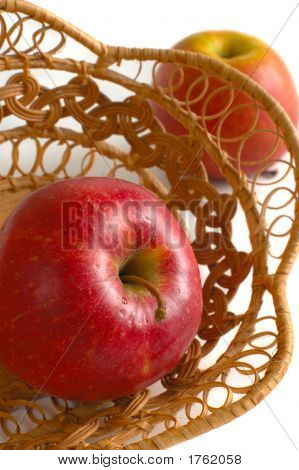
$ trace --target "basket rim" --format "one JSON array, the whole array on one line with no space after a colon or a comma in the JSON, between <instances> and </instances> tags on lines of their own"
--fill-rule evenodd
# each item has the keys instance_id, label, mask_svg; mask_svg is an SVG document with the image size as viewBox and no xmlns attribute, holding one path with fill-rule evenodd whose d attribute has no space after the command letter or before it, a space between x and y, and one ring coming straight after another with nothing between
<instances>
[{"instance_id":1,"label":"basket rim","mask_svg":"<svg viewBox=\"0 0 299 470\"><path fill-rule=\"evenodd\" d=\"M260 85L247 75L241 72L230 65L224 63L219 60L200 53L173 49L136 48L118 47L107 45L51 12L32 3L22 0L0 0L0 11L12 12L20 12L26 14L36 21L48 23L54 30L66 34L86 47L99 56L98 64L92 67L92 75L100 78L102 67L106 68L113 63L119 64L122 60L129 60L171 62L177 62L196 67L201 67L217 74L228 81L237 83L242 89L253 97L262 102L272 119L282 129L287 145L295 160L295 176L296 192L299 193L299 133L281 105ZM299 217L295 217L288 243L284 252L284 257L277 270L276 285L285 292L285 279L290 271L295 259L294 253L299 253ZM240 177L234 167L225 159L217 158L217 152L212 148L211 153L231 186L239 193L238 197L242 205L240 197L242 190L247 188L247 181L244 174ZM67 70L78 72L78 65L85 66L90 64L82 64L72 60L73 64L67 64ZM299 214L299 202L297 198L294 213ZM147 98L157 99L157 94L148 93ZM247 204L244 199L243 206L245 213ZM26 60L26 67L31 66L30 61ZM52 69L56 68L55 63L51 63ZM15 64L15 68L19 68L21 64ZM61 62L58 69L63 69ZM40 68L40 63L34 67ZM68 62L63 58L62 62ZM195 132L196 136L201 133Z\"/></svg>"},{"instance_id":2,"label":"basket rim","mask_svg":"<svg viewBox=\"0 0 299 470\"><path fill-rule=\"evenodd\" d=\"M108 59L106 66L114 62L118 63L122 60L158 60L162 62L177 62L196 67L202 67L218 74L230 81L237 83L247 92L263 103L273 119L282 130L289 150L291 151L295 161L295 173L296 195L299 191L299 138L295 127L281 106L259 85L246 75L230 66L217 60L198 53L168 49L146 49L115 47L106 45L50 12L33 4L20 0L0 0L0 9L9 12L21 12L28 15L33 19L50 24L52 28L68 35L88 48L103 60ZM124 447L128 449L164 449L227 423L251 409L275 387L285 374L291 359L293 344L292 326L286 296L286 279L292 265L299 250L299 202L298 197L295 204L295 218L284 255L272 280L272 287L271 291L277 316L277 323L280 340L278 344L278 349L264 377L243 397L234 403L211 414L205 418L197 418L178 428L167 430L151 438L146 439ZM246 202L246 180L240 180L236 183L236 172L231 166L223 163L223 172L228 181L238 187L238 197L244 209ZM252 287L257 296L257 303L267 287L265 278L264 284ZM9 184L13 190L13 178L4 178L1 182L1 186ZM99 72L102 66L100 61L97 66L92 67L94 76ZM72 67L77 71L75 63Z\"/></svg>"},{"instance_id":3,"label":"basket rim","mask_svg":"<svg viewBox=\"0 0 299 470\"><path fill-rule=\"evenodd\" d=\"M282 346L278 352L262 380L251 388L242 398L230 405L219 409L204 418L195 418L184 425L166 430L152 437L124 446L124 450L157 450L166 449L172 446L198 436L213 429L221 426L244 414L256 406L260 401L266 397L279 382L288 368L292 355L292 329L290 319L288 312L284 309L278 328L278 338L281 338ZM34 190L42 185L51 183L57 179L53 175L48 175L32 177L32 175L16 177L4 177L0 182L0 193L14 193L20 190L29 189Z\"/></svg>"}]
</instances>

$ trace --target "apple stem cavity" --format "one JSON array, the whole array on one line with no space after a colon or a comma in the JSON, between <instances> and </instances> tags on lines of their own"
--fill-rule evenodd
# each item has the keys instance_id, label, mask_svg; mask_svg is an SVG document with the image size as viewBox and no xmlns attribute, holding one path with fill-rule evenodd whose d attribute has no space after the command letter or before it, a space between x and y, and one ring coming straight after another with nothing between
<instances>
[{"instance_id":1,"label":"apple stem cavity","mask_svg":"<svg viewBox=\"0 0 299 470\"><path fill-rule=\"evenodd\" d=\"M163 301L157 289L148 281L141 277L134 275L121 275L121 278L122 282L136 284L144 287L156 298L157 304L157 308L155 312L155 318L157 322L161 321L165 318L166 314Z\"/></svg>"}]
</instances>

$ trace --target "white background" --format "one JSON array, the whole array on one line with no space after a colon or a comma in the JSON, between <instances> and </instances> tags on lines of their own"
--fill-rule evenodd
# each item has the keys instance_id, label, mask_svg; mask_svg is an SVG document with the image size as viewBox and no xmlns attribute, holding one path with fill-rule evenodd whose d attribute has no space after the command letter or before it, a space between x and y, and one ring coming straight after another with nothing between
<instances>
[{"instance_id":1,"label":"white background","mask_svg":"<svg viewBox=\"0 0 299 470\"><path fill-rule=\"evenodd\" d=\"M36 0L35 3L56 13L107 44L137 47L167 48L185 36L200 30L211 29L235 29L257 36L269 43L279 52L291 70L299 91L299 55L298 51L299 7L287 22L289 16L296 5L295 1L274 1L182 0L137 1L129 0L86 0L82 1L68 0ZM221 468L240 468L244 469L263 468L280 468L284 466L291 470L299 467L299 434L298 430L299 414L298 398L299 384L299 355L298 351L299 333L299 299L298 295L299 263L296 264L289 281L289 299L295 331L295 354L289 370L284 380L266 399L251 411L234 421L220 428L167 451L168 456L174 452L184 457L191 453L242 454L243 464L236 467L222 465ZM56 451L42 463L45 468L54 468ZM36 468L29 464L29 454L27 468Z\"/></svg>"}]
</instances>

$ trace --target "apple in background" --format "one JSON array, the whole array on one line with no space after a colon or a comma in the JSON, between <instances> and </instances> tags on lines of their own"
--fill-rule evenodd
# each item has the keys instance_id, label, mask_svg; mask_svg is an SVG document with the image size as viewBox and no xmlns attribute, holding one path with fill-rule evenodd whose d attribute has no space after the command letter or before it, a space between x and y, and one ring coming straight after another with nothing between
<instances>
[{"instance_id":1,"label":"apple in background","mask_svg":"<svg viewBox=\"0 0 299 470\"><path fill-rule=\"evenodd\" d=\"M289 71L279 55L266 44L257 38L242 33L231 31L205 31L190 36L175 44L173 48L201 53L219 60L231 66L248 75L265 88L283 107L296 126L298 118L298 102L296 90ZM253 125L257 129L275 130L275 125L266 111L261 110L255 124L256 112L253 107L244 106L234 111L224 120L221 131L222 146L234 160L234 164L237 168L237 157L241 141L236 138L249 132ZM259 132L249 137L241 150L241 168L249 175L254 173L265 165L268 153L274 152L268 157L271 161L281 158L286 150L282 141L278 142L277 148L274 148L276 143L275 135L270 132ZM184 77L179 84L179 73L175 72L172 64L162 64L157 67L155 76L156 84L167 89L170 79L179 86L172 92L174 96L180 100L185 101L188 87L202 76L202 72L190 67L184 67ZM165 127L168 132L178 135L185 135L187 130L155 103L151 103L155 114ZM230 97L228 90L219 90L209 102L205 111L205 116L211 116L219 113L228 106ZM195 101L190 106L191 110L198 116L202 115L204 98L196 100L205 87L203 81L194 85L188 98ZM221 172L209 156L204 151L203 160L210 178L223 178ZM236 93L230 109L238 105L245 105L253 102L252 98L241 91ZM226 81L214 77L209 79L209 85L204 97L226 85ZM220 121L219 115L206 121L208 130L215 134Z\"/></svg>"},{"instance_id":2,"label":"apple in background","mask_svg":"<svg viewBox=\"0 0 299 470\"><path fill-rule=\"evenodd\" d=\"M184 354L198 330L202 313L202 297L200 277L197 262L186 236L176 220L161 200L141 186L117 179L90 177L59 181L37 190L19 204L9 217L0 233L0 360L3 365L38 390L60 397L79 400L112 399L137 392L171 371Z\"/></svg>"}]
</instances>

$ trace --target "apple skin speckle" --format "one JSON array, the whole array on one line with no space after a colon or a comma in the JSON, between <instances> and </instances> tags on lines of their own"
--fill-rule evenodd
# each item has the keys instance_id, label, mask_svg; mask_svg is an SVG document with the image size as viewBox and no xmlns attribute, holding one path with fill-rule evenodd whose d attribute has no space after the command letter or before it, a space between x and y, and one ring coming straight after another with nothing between
<instances>
[{"instance_id":1,"label":"apple skin speckle","mask_svg":"<svg viewBox=\"0 0 299 470\"><path fill-rule=\"evenodd\" d=\"M202 292L198 266L190 244L175 218L155 195L140 186L117 179L91 177L59 181L37 190L19 204L7 220L0 234L0 360L2 364L37 390L62 398L88 401L121 397L134 393L153 383L171 371L184 354L197 332L202 317ZM83 214L84 237L88 240L93 228L101 223L96 242L90 243L82 239L80 244L65 250L63 243L62 203L72 200L83 208L93 206L92 216ZM166 315L162 321L156 321L157 298L143 286L132 285L121 280L122 269L131 270L151 283L162 300ZM107 248L104 242L108 236L115 236L115 244ZM107 209L108 204L114 204L113 212ZM128 210L128 200L132 206Z\"/></svg>"}]
</instances>

